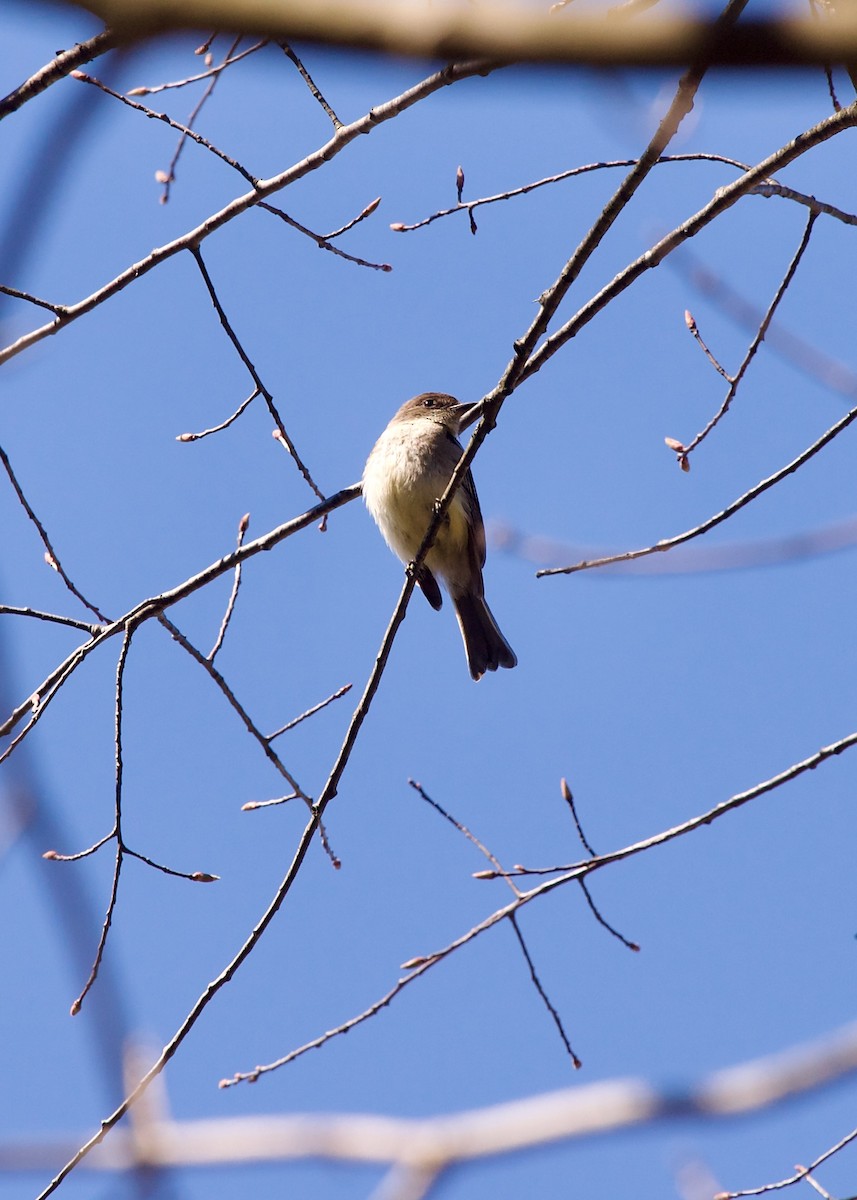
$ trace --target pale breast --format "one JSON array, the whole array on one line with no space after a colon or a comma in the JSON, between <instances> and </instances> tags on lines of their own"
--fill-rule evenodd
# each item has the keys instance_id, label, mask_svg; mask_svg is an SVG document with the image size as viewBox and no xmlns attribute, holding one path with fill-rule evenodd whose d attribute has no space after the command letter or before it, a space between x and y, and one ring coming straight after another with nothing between
<instances>
[{"instance_id":1,"label":"pale breast","mask_svg":"<svg viewBox=\"0 0 857 1200\"><path fill-rule=\"evenodd\" d=\"M445 488L458 457L455 447L443 430L420 421L418 431L409 423L386 429L371 452L364 471L363 492L365 502L389 546L404 561L410 561L416 554L430 521L434 504ZM458 495L427 559L429 566L444 574L442 561L446 556L450 539L458 547L466 542L466 522Z\"/></svg>"}]
</instances>

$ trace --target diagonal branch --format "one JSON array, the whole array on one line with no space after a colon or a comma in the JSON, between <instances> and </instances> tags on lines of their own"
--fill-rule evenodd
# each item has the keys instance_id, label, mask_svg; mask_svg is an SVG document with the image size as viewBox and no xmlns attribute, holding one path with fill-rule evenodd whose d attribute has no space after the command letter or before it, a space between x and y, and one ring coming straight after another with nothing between
<instances>
[{"instance_id":1,"label":"diagonal branch","mask_svg":"<svg viewBox=\"0 0 857 1200\"><path fill-rule=\"evenodd\" d=\"M68 306L52 321L26 333L0 351L0 364L64 328L114 296L169 258L198 246L207 238L256 204L316 170L341 152L356 139L373 132L375 128L410 108L432 94L465 78L490 73L491 66L481 61L452 64L433 74L394 98L374 107L360 118L336 131L329 141L296 164L268 180L261 180L253 190L238 197L187 232L153 251L88 296Z\"/></svg>"},{"instance_id":2,"label":"diagonal branch","mask_svg":"<svg viewBox=\"0 0 857 1200\"><path fill-rule=\"evenodd\" d=\"M615 555L583 561L568 566L542 569L536 572L536 578L572 573L616 563L629 562L652 554L669 550L704 534L722 523L791 474L795 472L854 422L857 417L857 407L854 407L818 439L784 467L761 481L723 509L692 529L637 550L628 551Z\"/></svg>"},{"instance_id":3,"label":"diagonal branch","mask_svg":"<svg viewBox=\"0 0 857 1200\"><path fill-rule=\"evenodd\" d=\"M86 658L107 640L122 632L128 623L138 624L157 617L169 607L190 595L255 554L272 549L283 540L315 523L319 519L361 495L360 484L354 484L330 496L327 500L281 526L231 552L173 589L140 603L118 620L102 627L92 639L77 647L22 704L18 705L0 725L0 737L9 733L34 706L33 695L38 701L32 720L37 720L58 689ZM0 757L0 761L7 757L13 747L9 746Z\"/></svg>"},{"instance_id":4,"label":"diagonal branch","mask_svg":"<svg viewBox=\"0 0 857 1200\"><path fill-rule=\"evenodd\" d=\"M45 90L54 83L70 74L73 70L116 47L120 40L114 32L107 30L81 43L77 44L69 50L63 51L26 81L0 101L0 120L17 110L26 102Z\"/></svg>"}]
</instances>

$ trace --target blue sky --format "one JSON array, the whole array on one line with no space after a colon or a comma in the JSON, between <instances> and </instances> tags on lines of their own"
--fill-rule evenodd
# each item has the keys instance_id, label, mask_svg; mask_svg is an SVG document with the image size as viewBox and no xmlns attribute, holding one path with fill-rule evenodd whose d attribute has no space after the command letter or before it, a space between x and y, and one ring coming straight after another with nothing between
<instances>
[{"instance_id":1,"label":"blue sky","mask_svg":"<svg viewBox=\"0 0 857 1200\"><path fill-rule=\"evenodd\" d=\"M507 900L504 884L472 880L484 860L407 786L414 777L507 865L576 862L582 853L558 787L568 777L589 842L605 853L691 818L854 730L854 551L764 568L652 578L591 573L536 580L533 563L490 547L485 590L520 666L472 683L449 605L437 615L416 594L326 825L343 868L336 873L316 844L283 910L243 968L209 1007L164 1076L171 1113L181 1119L260 1113L368 1111L420 1117L631 1074L665 1087L823 1035L853 1018L857 917L853 864L855 764L847 754L692 835L596 874L590 888L605 918L643 948L634 955L596 924L576 886L527 907L520 928L584 1069L574 1072L505 925L419 979L375 1019L254 1085L218 1091L218 1079L274 1059L361 1011L393 986L406 959L444 946ZM475 238L461 214L409 235L388 229L455 203L455 168L465 169L465 198L491 194L581 164L639 155L675 85L672 76L507 70L452 86L356 144L277 198L294 218L322 232L343 224L380 194L380 209L338 244L394 268L382 274L337 259L262 211L249 213L206 241L202 252L223 305L324 492L355 482L377 435L404 398L429 388L476 400L496 384L535 306L622 176L604 170L481 210ZM76 865L43 862L48 827L68 852L107 833L114 809L113 710L118 638L106 644L67 684L5 771L1 1023L6 1051L0 1141L87 1137L116 1102L117 1043L133 1036L155 1054L251 931L281 879L305 820L295 805L247 814L240 805L283 793L277 777L204 673L152 622L133 637L124 682L125 827L132 847L179 870L215 872L221 881L204 888L127 863L101 977L78 1017L67 1014L88 973L111 883L111 847ZM183 580L230 550L244 512L256 537L314 503L257 400L229 431L185 445L176 436L221 422L253 388L214 314L191 255L183 254L3 367L0 442L73 580L111 618ZM751 337L666 262L625 293L510 399L473 469L486 519L577 547L634 548L693 526L784 465L844 414L848 403L763 346L725 420L680 473L663 437L689 440L716 409L726 389L684 327L689 307L714 353L734 370ZM171 158L175 134L69 79L4 120L3 229L17 213L19 261L1 281L57 303L77 300L247 189L240 178L197 146L186 147L166 206L154 176ZM353 692L275 743L308 792L319 795L399 593L402 573L358 501L250 563L218 666L263 729L271 731L348 682ZM679 1195L682 1164L700 1162L723 1189L759 1186L820 1153L853 1127L853 1083L741 1123L681 1125L499 1160L452 1173L436 1191L444 1200L549 1193ZM290 64L269 48L226 73L199 121L200 132L261 176L275 174L325 141L330 127ZM757 161L831 112L823 74L711 75L673 148ZM806 212L779 198L748 197L691 243L692 253L764 309L801 239ZM709 537L714 545L818 529L854 513L853 429ZM851 227L821 218L777 321L853 369L851 299L857 254ZM700 162L657 169L582 273L560 321L736 173ZM158 1195L220 1197L248 1188L332 1198L368 1196L381 1173L319 1164L173 1174ZM10 486L0 485L0 602L86 617L53 571ZM317 83L345 122L428 74L431 66L299 48ZM3 15L2 93L97 26L80 12L15 4ZM1 624L4 708L23 700L82 637L74 631L5 615ZM849 131L790 166L782 181L846 209L854 206ZM199 68L193 35L150 46L105 69L118 89L182 78ZM205 651L213 643L230 590L227 577L172 609L171 619ZM70 1196L133 1195L132 1183L76 1174L60 1190ZM11 799L20 781L37 792L43 823L17 836ZM3 344L45 319L28 305L9 301L2 311ZM819 1175L832 1195L853 1193L854 1153L844 1152ZM0 1197L38 1194L52 1171L0 1175ZM198 94L185 90L148 99L184 121ZM31 164L71 111L66 133L35 177Z\"/></svg>"}]
</instances>

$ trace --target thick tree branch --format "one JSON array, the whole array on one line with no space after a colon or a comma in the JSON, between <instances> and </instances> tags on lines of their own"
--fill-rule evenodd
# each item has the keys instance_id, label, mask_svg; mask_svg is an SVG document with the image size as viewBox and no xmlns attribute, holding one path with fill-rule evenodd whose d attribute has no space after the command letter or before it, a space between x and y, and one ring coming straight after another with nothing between
<instances>
[{"instance_id":1,"label":"thick tree branch","mask_svg":"<svg viewBox=\"0 0 857 1200\"><path fill-rule=\"evenodd\" d=\"M857 58L857 21L842 10L822 21L809 18L775 18L748 20L725 36L711 20L675 16L628 20L626 13L610 17L555 14L489 4L456 8L427 5L391 4L386 0L277 0L184 0L180 6L160 0L88 0L81 4L126 38L137 38L180 29L217 29L282 39L374 50L389 54L448 60L487 57L499 63L520 62L660 67L681 66L701 56L712 65L748 66L823 65Z\"/></svg>"}]
</instances>

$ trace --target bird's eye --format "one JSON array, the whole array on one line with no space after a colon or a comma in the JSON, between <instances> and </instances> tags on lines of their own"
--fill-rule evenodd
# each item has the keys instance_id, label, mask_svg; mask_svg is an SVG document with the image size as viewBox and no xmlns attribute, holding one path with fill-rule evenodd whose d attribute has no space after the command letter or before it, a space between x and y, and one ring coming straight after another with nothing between
<instances>
[{"instance_id":1,"label":"bird's eye","mask_svg":"<svg viewBox=\"0 0 857 1200\"><path fill-rule=\"evenodd\" d=\"M424 407L429 408L434 407L435 402L433 397L428 397L423 400Z\"/></svg>"}]
</instances>

